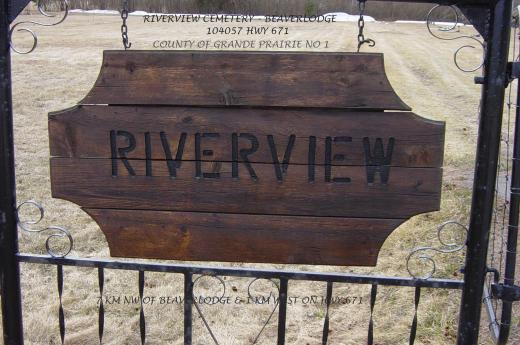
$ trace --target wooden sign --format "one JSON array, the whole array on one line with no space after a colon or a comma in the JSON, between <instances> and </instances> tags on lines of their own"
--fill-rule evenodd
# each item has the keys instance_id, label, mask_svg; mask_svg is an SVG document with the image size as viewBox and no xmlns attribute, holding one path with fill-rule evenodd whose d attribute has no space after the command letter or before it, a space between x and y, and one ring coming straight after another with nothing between
<instances>
[{"instance_id":1,"label":"wooden sign","mask_svg":"<svg viewBox=\"0 0 520 345\"><path fill-rule=\"evenodd\" d=\"M75 202L96 220L105 234L112 256L189 260L345 265L375 265L380 247L391 232L411 216L439 209L442 174L444 123L426 120L412 113L394 92L385 75L382 54L312 53L210 53L159 51L106 51L100 77L89 94L77 107L49 115L52 193L54 197Z\"/></svg>"}]
</instances>

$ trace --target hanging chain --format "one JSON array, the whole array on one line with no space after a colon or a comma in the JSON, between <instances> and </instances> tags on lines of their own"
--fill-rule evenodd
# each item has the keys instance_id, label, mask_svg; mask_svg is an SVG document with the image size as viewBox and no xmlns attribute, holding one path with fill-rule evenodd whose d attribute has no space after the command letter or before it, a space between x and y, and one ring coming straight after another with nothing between
<instances>
[{"instance_id":1,"label":"hanging chain","mask_svg":"<svg viewBox=\"0 0 520 345\"><path fill-rule=\"evenodd\" d=\"M366 0L358 0L358 7L360 15L359 17L358 24L359 33L358 34L358 47L357 52L360 52L360 50L363 44L367 44L371 47L375 46L375 41L371 39L366 39L364 35L364 29L365 23L364 16L366 5Z\"/></svg>"},{"instance_id":2,"label":"hanging chain","mask_svg":"<svg viewBox=\"0 0 520 345\"><path fill-rule=\"evenodd\" d=\"M122 24L121 28L122 40L125 51L126 50L130 48L132 44L129 42L128 31L127 20L129 15L128 4L128 0L123 0L123 8L121 12Z\"/></svg>"}]
</instances>

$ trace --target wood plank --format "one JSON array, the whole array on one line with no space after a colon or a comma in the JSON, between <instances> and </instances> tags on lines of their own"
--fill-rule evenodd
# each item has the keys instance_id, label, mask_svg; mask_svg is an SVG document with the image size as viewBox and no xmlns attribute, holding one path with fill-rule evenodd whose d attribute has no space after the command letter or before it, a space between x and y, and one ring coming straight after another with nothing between
<instances>
[{"instance_id":1,"label":"wood plank","mask_svg":"<svg viewBox=\"0 0 520 345\"><path fill-rule=\"evenodd\" d=\"M201 213L92 209L84 210L96 220L105 233L112 256L121 257L207 261L250 262L293 264L372 266L376 264L378 253L383 243L390 233L402 223L402 219L319 218L313 217L267 216Z\"/></svg>"},{"instance_id":2,"label":"wood plank","mask_svg":"<svg viewBox=\"0 0 520 345\"><path fill-rule=\"evenodd\" d=\"M408 168L390 167L387 184L382 183L382 175L374 174L374 183L368 183L367 166L339 166L332 168L329 183L325 178L325 167L315 172L315 181L309 182L307 165L289 165L280 182L273 164L252 164L256 180L244 164L237 165L238 176L233 178L233 164L226 162L208 162L200 166L200 177L197 177L197 162L183 162L173 178L165 161L152 162L151 176L146 176L146 160L127 161L135 176L131 176L121 160L117 160L117 176L113 176L112 159L84 159L52 158L51 163L51 180L53 197L64 199L88 208L137 209L234 213L351 217L390 218L407 218L420 213L439 210L442 173L441 168Z\"/></svg>"},{"instance_id":3,"label":"wood plank","mask_svg":"<svg viewBox=\"0 0 520 345\"><path fill-rule=\"evenodd\" d=\"M105 51L101 72L94 87L81 103L87 104L167 105L305 107L392 110L411 110L396 94L385 75L383 55L378 53L320 53L258 52L136 51Z\"/></svg>"},{"instance_id":4,"label":"wood plank","mask_svg":"<svg viewBox=\"0 0 520 345\"><path fill-rule=\"evenodd\" d=\"M378 138L382 139L383 150L387 151L390 138L394 140L391 160L387 165L406 167L442 167L445 123L424 119L412 113L396 112L387 113L320 110L231 109L227 108L91 106L81 106L58 113L49 115L50 147L52 156L78 158L110 158L112 154L111 131L123 131L130 134L135 140L135 148L126 155L132 159L146 159L146 132L150 135L150 159L166 160L164 145L165 138L174 158L178 151L180 140L185 132L182 160L233 161L233 134L237 135L237 149L250 148L252 144L251 134L258 143L257 151L247 156L252 163L273 163L273 152L276 151L279 162L283 162L291 136L295 137L290 155L290 164L309 164L310 141L315 141L314 165L326 165L327 137L330 138L331 155L329 165L367 165L367 152L374 151ZM201 151L197 158L196 141L197 134L216 133L218 137L201 138ZM128 135L116 135L117 148L128 146ZM213 155L207 156L202 154L205 149L211 149ZM243 162L243 155L236 154L234 159ZM344 137L349 141L333 140ZM338 159L334 159L337 154L343 155ZM368 140L368 151L364 140Z\"/></svg>"}]
</instances>

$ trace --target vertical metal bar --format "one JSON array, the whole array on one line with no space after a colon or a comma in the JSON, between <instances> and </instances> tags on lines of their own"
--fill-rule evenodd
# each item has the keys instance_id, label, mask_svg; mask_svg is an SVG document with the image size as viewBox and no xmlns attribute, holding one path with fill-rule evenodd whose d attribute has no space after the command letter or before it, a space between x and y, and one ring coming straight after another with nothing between
<instances>
[{"instance_id":1,"label":"vertical metal bar","mask_svg":"<svg viewBox=\"0 0 520 345\"><path fill-rule=\"evenodd\" d=\"M517 92L515 128L513 156L510 195L510 203L508 228L507 245L504 279L504 284L509 285L514 285L516 261L518 229L519 223L520 201L520 108L518 105L520 101L520 87L518 87ZM509 338L512 313L512 301L502 300L502 310L499 334L497 344L502 345L506 344Z\"/></svg>"},{"instance_id":2,"label":"vertical metal bar","mask_svg":"<svg viewBox=\"0 0 520 345\"><path fill-rule=\"evenodd\" d=\"M184 276L184 345L192 345L192 317L193 295L193 278L191 273L185 273Z\"/></svg>"},{"instance_id":3,"label":"vertical metal bar","mask_svg":"<svg viewBox=\"0 0 520 345\"><path fill-rule=\"evenodd\" d=\"M486 271L487 252L489 241L489 233L492 216L493 202L500 142L504 96L507 79L506 75L509 49L512 0L500 0L490 3L491 9L489 32L486 48L484 71L484 82L482 90L481 109L474 181L469 231L467 245L467 252L465 268L464 285L460 312L457 345L473 345L478 343L481 307Z\"/></svg>"},{"instance_id":4,"label":"vertical metal bar","mask_svg":"<svg viewBox=\"0 0 520 345\"><path fill-rule=\"evenodd\" d=\"M59 304L59 309L58 313L59 321L60 339L62 345L64 344L65 334L65 321L63 305L62 296L63 298L63 266L58 264L57 269L57 284L58 288Z\"/></svg>"},{"instance_id":5,"label":"vertical metal bar","mask_svg":"<svg viewBox=\"0 0 520 345\"><path fill-rule=\"evenodd\" d=\"M141 344L144 345L146 341L146 322L145 318L143 301L144 295L145 271L139 271L139 276L138 280L140 301L140 316L139 321L141 341Z\"/></svg>"},{"instance_id":6,"label":"vertical metal bar","mask_svg":"<svg viewBox=\"0 0 520 345\"><path fill-rule=\"evenodd\" d=\"M15 256L18 251L16 204L15 169L14 158L13 129L12 99L11 68L9 34L9 0L2 0L0 4L0 138L0 264L3 328L4 345L23 345L22 309L21 305L20 274L19 264Z\"/></svg>"},{"instance_id":7,"label":"vertical metal bar","mask_svg":"<svg viewBox=\"0 0 520 345\"><path fill-rule=\"evenodd\" d=\"M102 344L104 332L104 323L105 319L104 316L105 312L104 307L104 269L100 267L99 269L98 267L98 282L99 286L100 298L98 314L98 329L99 343Z\"/></svg>"},{"instance_id":8,"label":"vertical metal bar","mask_svg":"<svg viewBox=\"0 0 520 345\"><path fill-rule=\"evenodd\" d=\"M280 281L279 305L278 328L278 336L277 345L285 345L286 321L287 306L288 288L288 280L285 278L281 278Z\"/></svg>"},{"instance_id":9,"label":"vertical metal bar","mask_svg":"<svg viewBox=\"0 0 520 345\"><path fill-rule=\"evenodd\" d=\"M369 345L373 345L373 313L377 296L377 284L373 284L371 289L370 308L370 317L368 330L367 343Z\"/></svg>"},{"instance_id":10,"label":"vertical metal bar","mask_svg":"<svg viewBox=\"0 0 520 345\"><path fill-rule=\"evenodd\" d=\"M417 328L418 322L418 309L420 301L421 289L420 287L416 287L415 290L414 307L415 305L414 315L410 333L409 344L410 345L414 345L416 337Z\"/></svg>"},{"instance_id":11,"label":"vertical metal bar","mask_svg":"<svg viewBox=\"0 0 520 345\"><path fill-rule=\"evenodd\" d=\"M323 329L322 340L322 345L327 345L328 341L329 329L329 321L330 323L329 316L330 306L332 298L333 288L333 283L331 282L327 282L326 301L326 311Z\"/></svg>"}]
</instances>

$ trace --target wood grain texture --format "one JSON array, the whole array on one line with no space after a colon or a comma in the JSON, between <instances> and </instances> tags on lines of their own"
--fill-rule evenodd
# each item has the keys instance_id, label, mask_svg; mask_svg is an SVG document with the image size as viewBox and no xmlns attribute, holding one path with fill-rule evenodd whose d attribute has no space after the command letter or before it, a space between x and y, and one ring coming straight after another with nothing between
<instances>
[{"instance_id":1,"label":"wood grain texture","mask_svg":"<svg viewBox=\"0 0 520 345\"><path fill-rule=\"evenodd\" d=\"M294 147L289 158L292 164L309 164L309 141L311 136L315 136L316 144L315 165L325 165L326 137L350 136L350 142L331 144L333 154L344 154L344 160L332 160L331 165L367 165L363 140L367 137L373 150L378 137L383 139L383 146L387 147L389 138L396 139L390 165L405 167L442 167L445 123L428 120L408 112L381 113L377 112L355 112L313 109L298 110L251 109L172 107L81 106L59 113L51 114L49 118L50 144L51 156L77 158L111 158L110 130L123 130L135 136L136 148L127 154L130 159L145 159L145 133L150 133L151 145L151 159L166 160L160 133L165 133L170 148L174 155L177 151L182 133L187 133L182 160L196 160L195 133L219 133L219 138L202 139L202 149L212 149L212 157L200 156L201 161L232 161L232 137L234 133L250 133L258 139L259 146L256 152L248 156L251 162L272 163L273 159L267 136L272 135L280 163L282 162L291 135L295 136ZM239 148L251 147L251 142L246 138L238 138ZM127 145L125 137L118 137L118 148ZM238 161L244 161L239 154Z\"/></svg>"},{"instance_id":2,"label":"wood grain texture","mask_svg":"<svg viewBox=\"0 0 520 345\"><path fill-rule=\"evenodd\" d=\"M100 74L92 90L78 106L49 115L52 196L77 203L97 221L107 238L112 256L178 260L374 266L382 245L389 234L407 219L418 214L438 210L440 206L445 124L422 118L410 112L383 112L387 110L410 110L395 93L386 77L382 54L141 51L106 51Z\"/></svg>"},{"instance_id":3,"label":"wood grain texture","mask_svg":"<svg viewBox=\"0 0 520 345\"><path fill-rule=\"evenodd\" d=\"M366 167L352 166L335 167L333 177L350 177L351 183L325 183L322 172L317 172L315 183L308 182L308 166L290 165L282 183L278 181L272 164L255 164L254 168L258 178L254 181L245 167L239 167L239 178L233 178L231 163L208 163L201 168L204 172L220 172L220 178L195 178L196 162L183 162L175 179L171 178L166 163L160 161L153 165L153 177L145 176L145 160L130 161L137 176L129 176L120 160L118 162L120 174L116 177L111 176L112 162L107 159L84 159L52 158L51 164L52 197L65 199L87 208L135 209L234 213L345 217L393 218L408 218L417 214L438 210L440 203L440 189L442 170L438 168L391 168L388 185L379 183L379 179L372 185L367 184Z\"/></svg>"},{"instance_id":4,"label":"wood grain texture","mask_svg":"<svg viewBox=\"0 0 520 345\"><path fill-rule=\"evenodd\" d=\"M243 52L105 51L102 69L94 87L81 103L87 104L167 105L212 106L251 106L337 108L387 110L411 110L395 93L385 74L383 55L374 53L281 53Z\"/></svg>"},{"instance_id":5,"label":"wood grain texture","mask_svg":"<svg viewBox=\"0 0 520 345\"><path fill-rule=\"evenodd\" d=\"M312 217L266 216L225 214L127 210L86 209L86 212L94 218L105 232L112 256L160 259L170 259L204 261L259 262L274 262L287 264L342 265L375 265L378 253L387 236L404 221L399 219L316 218Z\"/></svg>"}]
</instances>

